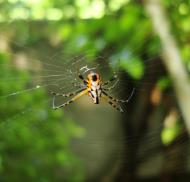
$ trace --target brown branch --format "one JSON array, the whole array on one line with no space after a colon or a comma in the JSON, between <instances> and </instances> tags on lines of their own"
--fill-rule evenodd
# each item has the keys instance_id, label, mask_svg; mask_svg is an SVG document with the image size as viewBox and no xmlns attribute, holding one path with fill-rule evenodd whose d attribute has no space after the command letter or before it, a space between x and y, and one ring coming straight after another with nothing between
<instances>
[{"instance_id":1,"label":"brown branch","mask_svg":"<svg viewBox=\"0 0 190 182\"><path fill-rule=\"evenodd\" d=\"M154 27L155 31L159 36L160 37L163 50L163 56L164 54L163 61L164 63L166 68L172 79L178 102L179 105L181 110L182 115L189 133L190 135L190 83L189 81L187 72L182 62L178 48L174 38L171 34L170 32L171 28L167 19L166 13L164 8L160 0L145 0L145 7L150 17Z\"/></svg>"}]
</instances>

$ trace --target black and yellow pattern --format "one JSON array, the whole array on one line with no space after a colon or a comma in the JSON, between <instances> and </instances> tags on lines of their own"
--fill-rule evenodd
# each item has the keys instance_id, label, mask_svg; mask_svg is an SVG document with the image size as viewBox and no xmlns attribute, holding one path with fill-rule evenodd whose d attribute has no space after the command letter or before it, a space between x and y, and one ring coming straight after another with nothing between
<instances>
[{"instance_id":1,"label":"black and yellow pattern","mask_svg":"<svg viewBox=\"0 0 190 182\"><path fill-rule=\"evenodd\" d=\"M94 72L90 72L87 76L87 79L84 79L83 75L78 71L78 76L83 82L83 84L74 85L75 87L79 87L80 89L74 92L69 93L65 94L63 93L59 93L51 92L52 95L54 95L53 100L53 109L58 109L66 106L73 102L82 96L88 94L92 99L94 103L95 104L99 104L101 97L114 108L118 110L118 111L122 113L124 112L119 103L124 103L129 101L133 94L134 90L134 88L130 96L127 100L123 100L117 99L113 97L106 93L106 91L111 90L116 85L112 85L112 86L108 88L104 86L106 86L117 79L117 76L115 75L109 80L103 83L102 83L100 75ZM55 97L57 96L68 97L75 96L66 102L58 106L55 106Z\"/></svg>"},{"instance_id":2,"label":"black and yellow pattern","mask_svg":"<svg viewBox=\"0 0 190 182\"><path fill-rule=\"evenodd\" d=\"M87 94L88 91L86 89L84 90L84 89L78 93L77 91L78 94L74 97L68 101L61 105L57 106L55 106L54 102L55 100L55 96L57 95L54 95L53 104L53 109L58 109L66 106L73 102L82 96L86 94ZM67 96L71 94L64 94L62 95L67 95ZM59 96L61 95L59 94L58 94Z\"/></svg>"}]
</instances>

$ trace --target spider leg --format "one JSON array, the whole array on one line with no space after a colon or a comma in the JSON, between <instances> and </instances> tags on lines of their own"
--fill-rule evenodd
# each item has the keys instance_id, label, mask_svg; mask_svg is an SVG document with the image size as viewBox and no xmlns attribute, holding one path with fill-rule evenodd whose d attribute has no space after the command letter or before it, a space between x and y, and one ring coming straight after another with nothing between
<instances>
[{"instance_id":1,"label":"spider leg","mask_svg":"<svg viewBox=\"0 0 190 182\"><path fill-rule=\"evenodd\" d=\"M134 93L135 89L134 87L130 95L127 100L123 100L117 99L111 96L104 91L106 89L103 89L102 93L108 97L110 99L116 102L120 102L125 103L129 102L129 101L132 97Z\"/></svg>"},{"instance_id":2,"label":"spider leg","mask_svg":"<svg viewBox=\"0 0 190 182\"><path fill-rule=\"evenodd\" d=\"M117 77L117 75L114 75L111 79L103 83L102 86L105 86L114 81Z\"/></svg>"},{"instance_id":3,"label":"spider leg","mask_svg":"<svg viewBox=\"0 0 190 182\"><path fill-rule=\"evenodd\" d=\"M119 80L116 80L116 81L113 85L108 88L103 87L103 90L109 91L113 89L117 84ZM104 86L104 85L103 84L103 86Z\"/></svg>"},{"instance_id":4,"label":"spider leg","mask_svg":"<svg viewBox=\"0 0 190 182\"><path fill-rule=\"evenodd\" d=\"M78 71L78 77L82 80L85 85L89 84L88 83L88 81L84 79L83 75L79 72L81 71Z\"/></svg>"},{"instance_id":5,"label":"spider leg","mask_svg":"<svg viewBox=\"0 0 190 182\"><path fill-rule=\"evenodd\" d=\"M109 97L103 93L102 97L114 108L118 110L119 112L124 113L124 112L120 105L115 101L111 99L109 98L111 97Z\"/></svg>"},{"instance_id":6,"label":"spider leg","mask_svg":"<svg viewBox=\"0 0 190 182\"><path fill-rule=\"evenodd\" d=\"M84 88L81 89L70 93L65 94L63 93L56 93L52 91L51 94L55 96L57 96L68 97L73 96L84 90Z\"/></svg>"},{"instance_id":7,"label":"spider leg","mask_svg":"<svg viewBox=\"0 0 190 182\"><path fill-rule=\"evenodd\" d=\"M88 93L88 91L86 88L84 91L84 89L81 91L75 96L71 99L64 103L58 106L55 106L54 102L55 104L54 100L55 102L55 96L54 94L53 103L53 109L58 109L62 107L64 107L68 105L76 100L82 96Z\"/></svg>"}]
</instances>

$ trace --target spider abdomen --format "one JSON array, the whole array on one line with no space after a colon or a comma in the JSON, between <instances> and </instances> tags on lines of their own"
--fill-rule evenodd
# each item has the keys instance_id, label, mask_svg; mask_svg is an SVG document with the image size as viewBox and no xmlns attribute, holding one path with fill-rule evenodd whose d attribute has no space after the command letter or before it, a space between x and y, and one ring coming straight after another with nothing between
<instances>
[{"instance_id":1,"label":"spider abdomen","mask_svg":"<svg viewBox=\"0 0 190 182\"><path fill-rule=\"evenodd\" d=\"M101 95L102 92L101 87L99 82L92 81L90 85L89 86L89 95L92 99L94 104L99 104Z\"/></svg>"}]
</instances>

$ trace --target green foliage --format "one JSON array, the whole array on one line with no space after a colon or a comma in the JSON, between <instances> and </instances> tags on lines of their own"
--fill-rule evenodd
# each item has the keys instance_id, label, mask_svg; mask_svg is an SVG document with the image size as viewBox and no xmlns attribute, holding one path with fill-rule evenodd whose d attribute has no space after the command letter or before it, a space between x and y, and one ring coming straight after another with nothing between
<instances>
[{"instance_id":1,"label":"green foliage","mask_svg":"<svg viewBox=\"0 0 190 182\"><path fill-rule=\"evenodd\" d=\"M22 92L23 89L27 89L27 84L29 80L30 76L26 70L22 70L15 68L6 53L0 53L1 86L0 89L1 96L0 113L1 117L0 126L0 171L1 181L19 181L23 179L31 181L58 181L62 180L69 181L81 181L84 176L83 168L80 160L70 152L69 148L71 139L74 137L81 137L84 135L84 131L68 118L65 118L62 112L53 112L47 104L46 93L43 89L29 93ZM7 94L13 90L18 91L16 96ZM5 83L7 79L9 79L9 84ZM22 94L18 94L20 90Z\"/></svg>"},{"instance_id":2,"label":"green foliage","mask_svg":"<svg viewBox=\"0 0 190 182\"><path fill-rule=\"evenodd\" d=\"M186 64L189 72L190 72L190 67L188 66L190 63L190 53L189 48L190 50L189 44L187 40L189 39L190 26L189 21L190 23L190 2L189 0L181 1L172 1L166 0L168 1L162 1L164 2L169 13L167 14L170 18L171 23L173 28L172 27L172 32L175 36L178 41L179 47L181 51L181 54L182 58Z\"/></svg>"},{"instance_id":3,"label":"green foliage","mask_svg":"<svg viewBox=\"0 0 190 182\"><path fill-rule=\"evenodd\" d=\"M165 76L161 78L160 79L157 84L159 89L164 90L170 87L168 86L171 86L171 80L167 77Z\"/></svg>"},{"instance_id":4,"label":"green foliage","mask_svg":"<svg viewBox=\"0 0 190 182\"><path fill-rule=\"evenodd\" d=\"M161 135L162 143L167 146L168 145L172 143L176 138L177 137L178 137L182 130L183 129L181 123L177 121L175 123L168 127L165 127L162 131Z\"/></svg>"},{"instance_id":5,"label":"green foliage","mask_svg":"<svg viewBox=\"0 0 190 182\"><path fill-rule=\"evenodd\" d=\"M122 69L134 79L139 80L143 77L147 63L152 63L145 61L147 56L154 57L160 55L160 44L158 38L153 38L153 34L151 26L144 12L142 4L135 1L125 0L112 0L108 1L98 0L97 1L83 0L76 1L72 0L40 0L36 1L18 0L6 0L0 2L0 21L5 32L9 32L16 43L18 42L25 47L40 44L44 47L46 43L44 40L51 42L52 39L57 41L53 46L58 45L60 49L75 55L86 54L88 61L93 61L101 54L108 53L107 58L113 69ZM31 92L23 91L29 89L31 74L26 69L16 68L10 55L12 51L8 50L0 53L0 143L0 180L9 181L19 181L23 180L34 181L83 181L85 174L83 165L79 158L70 152L70 144L73 137L83 137L85 133L84 129L77 126L76 122L66 117L61 110L55 112L51 110L47 94L44 88L37 89ZM172 32L177 38L180 48L181 54L189 72L190 70L190 48L189 44L190 18L190 1L167 0L163 1L166 7L173 26ZM169 128L164 128L161 136L163 143L167 145L175 139L181 131L181 127L177 124ZM160 89L164 90L170 86L171 82L169 78L164 76L157 82ZM9 47L17 53L19 48L14 44ZM38 26L32 26L36 23ZM36 30L32 28L37 27ZM15 91L16 95L12 92Z\"/></svg>"}]
</instances>

